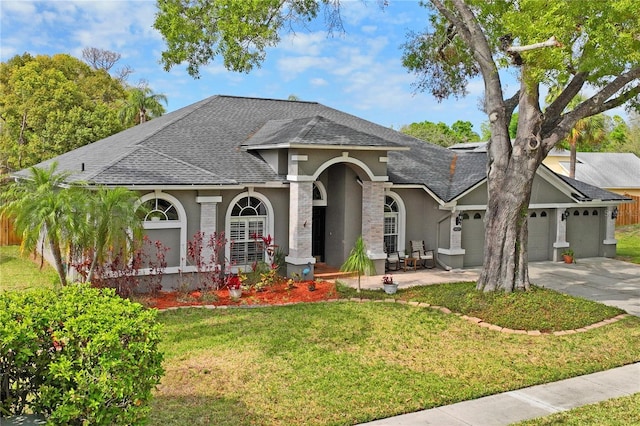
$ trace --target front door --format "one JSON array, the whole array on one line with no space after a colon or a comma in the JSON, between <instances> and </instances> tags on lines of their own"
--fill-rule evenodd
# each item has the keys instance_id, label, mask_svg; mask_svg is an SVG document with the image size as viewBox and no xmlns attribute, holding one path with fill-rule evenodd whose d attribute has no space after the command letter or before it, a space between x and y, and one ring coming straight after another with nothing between
<instances>
[{"instance_id":1,"label":"front door","mask_svg":"<svg viewBox=\"0 0 640 426\"><path fill-rule=\"evenodd\" d=\"M320 206L313 206L312 227L312 255L321 262L325 262L325 219L326 207Z\"/></svg>"}]
</instances>

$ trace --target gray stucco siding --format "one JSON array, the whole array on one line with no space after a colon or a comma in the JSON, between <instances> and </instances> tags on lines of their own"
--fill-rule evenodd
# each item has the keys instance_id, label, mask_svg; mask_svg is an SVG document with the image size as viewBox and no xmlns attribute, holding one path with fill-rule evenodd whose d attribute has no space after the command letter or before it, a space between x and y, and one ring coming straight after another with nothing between
<instances>
[{"instance_id":1,"label":"gray stucco siding","mask_svg":"<svg viewBox=\"0 0 640 426\"><path fill-rule=\"evenodd\" d=\"M438 239L437 228L437 223L440 218L448 213L438 209L438 204L431 196L421 189L408 189L397 192L403 199L406 209L406 228L405 237L406 245L405 250L408 255L410 251L410 240L423 240L428 249L436 249Z\"/></svg>"},{"instance_id":2,"label":"gray stucco siding","mask_svg":"<svg viewBox=\"0 0 640 426\"><path fill-rule=\"evenodd\" d=\"M531 195L530 204L541 204L564 203L572 201L567 196L546 180L537 175L534 179Z\"/></svg>"}]
</instances>

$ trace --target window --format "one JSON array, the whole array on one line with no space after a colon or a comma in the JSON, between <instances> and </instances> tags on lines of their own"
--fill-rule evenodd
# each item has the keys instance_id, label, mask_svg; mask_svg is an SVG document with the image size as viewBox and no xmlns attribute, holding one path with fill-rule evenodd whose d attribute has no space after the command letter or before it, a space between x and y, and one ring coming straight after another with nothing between
<instances>
[{"instance_id":1,"label":"window","mask_svg":"<svg viewBox=\"0 0 640 426\"><path fill-rule=\"evenodd\" d=\"M141 204L142 209L138 210L145 216L141 218L146 222L149 221L155 222L160 221L167 221L171 220L175 221L179 220L179 218L177 210L173 204L167 200L155 197L146 201Z\"/></svg>"},{"instance_id":2,"label":"window","mask_svg":"<svg viewBox=\"0 0 640 426\"><path fill-rule=\"evenodd\" d=\"M390 196L385 196L384 215L384 243L385 249L389 252L394 252L399 251L398 245L399 223L399 211L397 202Z\"/></svg>"},{"instance_id":3,"label":"window","mask_svg":"<svg viewBox=\"0 0 640 426\"><path fill-rule=\"evenodd\" d=\"M178 268L185 268L184 258L186 260L186 212L178 199L171 195L160 191L146 194L140 199L140 205L137 211L139 216L142 221L146 236L152 241L159 241L166 247L171 248L166 254L167 272L177 272Z\"/></svg>"},{"instance_id":4,"label":"window","mask_svg":"<svg viewBox=\"0 0 640 426\"><path fill-rule=\"evenodd\" d=\"M268 234L267 227L268 209L264 202L255 197L246 195L238 200L232 207L229 225L230 255L230 260L232 265L248 265L258 261L264 261L265 257L264 249L262 241L257 241L262 237Z\"/></svg>"}]
</instances>

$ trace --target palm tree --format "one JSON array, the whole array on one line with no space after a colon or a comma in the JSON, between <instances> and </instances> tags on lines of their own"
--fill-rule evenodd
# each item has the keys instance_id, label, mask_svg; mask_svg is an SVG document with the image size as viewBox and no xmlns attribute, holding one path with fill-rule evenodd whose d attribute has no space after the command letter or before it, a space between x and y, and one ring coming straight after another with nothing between
<instances>
[{"instance_id":1,"label":"palm tree","mask_svg":"<svg viewBox=\"0 0 640 426\"><path fill-rule=\"evenodd\" d=\"M581 146L583 150L586 148L591 148L602 142L606 137L606 128L603 116L599 115L582 119L578 121L570 132L566 140L570 149L570 166L569 177L575 178L578 146Z\"/></svg>"},{"instance_id":2,"label":"palm tree","mask_svg":"<svg viewBox=\"0 0 640 426\"><path fill-rule=\"evenodd\" d=\"M595 146L606 140L606 125L603 114L598 115L584 118L578 121L570 132L566 139L561 142L560 146L564 148L568 145L570 152L570 164L569 177L575 178L578 147L590 150ZM587 99L583 96L579 94L571 100L567 106L567 110L572 110ZM551 87L545 101L549 104L561 93L561 87Z\"/></svg>"},{"instance_id":3,"label":"palm tree","mask_svg":"<svg viewBox=\"0 0 640 426\"><path fill-rule=\"evenodd\" d=\"M148 119L160 116L166 112L162 104L167 104L167 99L166 95L153 93L152 89L148 87L145 82L137 87L128 89L127 94L127 99L120 110L119 114L122 121L126 126L131 123L140 124L146 122Z\"/></svg>"},{"instance_id":4,"label":"palm tree","mask_svg":"<svg viewBox=\"0 0 640 426\"><path fill-rule=\"evenodd\" d=\"M121 253L126 256L134 248L134 241L138 241L142 231L141 221L136 214L136 202L139 196L134 192L121 187L112 189L100 188L90 197L88 214L91 225L88 235L87 241L92 250L93 256L87 279L91 281L98 264L104 261L108 250L117 253Z\"/></svg>"},{"instance_id":5,"label":"palm tree","mask_svg":"<svg viewBox=\"0 0 640 426\"><path fill-rule=\"evenodd\" d=\"M68 173L57 172L57 163L52 163L49 169L31 167L31 178L13 184L3 196L8 201L0 210L14 216L17 233L22 234L22 244L21 248L24 253L33 251L40 241L42 251L46 242L48 242L61 285L66 285L66 272L62 253L69 247L76 243L78 236L84 234L85 221L83 213L87 192L76 186L67 187L65 183Z\"/></svg>"},{"instance_id":6,"label":"palm tree","mask_svg":"<svg viewBox=\"0 0 640 426\"><path fill-rule=\"evenodd\" d=\"M357 292L361 293L361 287L360 283L362 274L371 274L375 272L375 265L371 259L366 255L366 246L362 237L363 236L359 236L355 243L355 244L351 251L349 256L341 267L341 271L350 272L357 272L358 276L358 283Z\"/></svg>"}]
</instances>

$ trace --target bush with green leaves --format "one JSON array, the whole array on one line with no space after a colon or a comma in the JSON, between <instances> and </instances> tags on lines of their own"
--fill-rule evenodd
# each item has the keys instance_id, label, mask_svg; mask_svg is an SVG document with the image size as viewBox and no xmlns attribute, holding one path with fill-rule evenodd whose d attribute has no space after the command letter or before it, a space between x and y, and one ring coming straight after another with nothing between
<instances>
[{"instance_id":1,"label":"bush with green leaves","mask_svg":"<svg viewBox=\"0 0 640 426\"><path fill-rule=\"evenodd\" d=\"M156 320L156 311L146 309L139 304L117 297L113 289L97 289L84 284L65 287L58 291L43 289L24 292L0 292L0 416L22 414L25 409L45 416L54 424L83 425L141 424L147 416L152 392L163 374L162 355L159 351L160 327Z\"/></svg>"}]
</instances>

